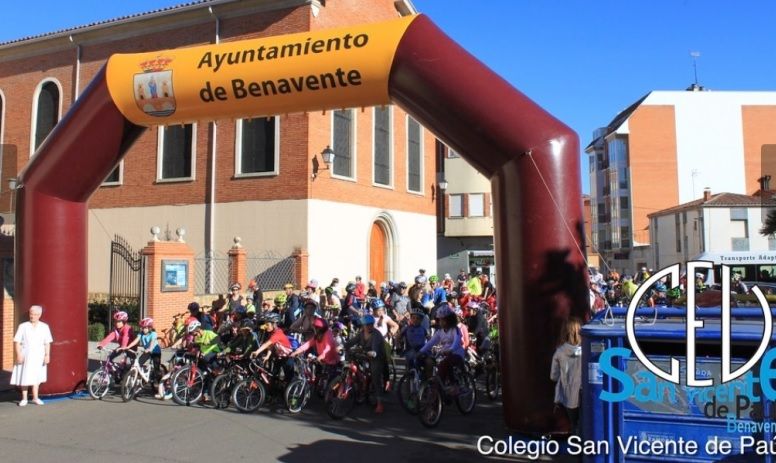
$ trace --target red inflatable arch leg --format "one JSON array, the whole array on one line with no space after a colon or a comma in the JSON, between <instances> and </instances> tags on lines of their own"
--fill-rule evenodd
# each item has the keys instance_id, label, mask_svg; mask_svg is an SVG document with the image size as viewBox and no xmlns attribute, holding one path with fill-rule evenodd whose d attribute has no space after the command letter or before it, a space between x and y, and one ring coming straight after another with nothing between
<instances>
[{"instance_id":1,"label":"red inflatable arch leg","mask_svg":"<svg viewBox=\"0 0 776 463\"><path fill-rule=\"evenodd\" d=\"M48 381L40 386L43 394L69 393L86 378L87 358L87 273L88 199L117 164L126 149L144 129L128 123L115 106L108 92L104 70L99 73L74 106L58 124L36 154L42 158L29 163L22 175L22 186L17 192L17 215L15 276L17 320L33 303L44 306L44 319L51 325L56 347L52 352L52 367L48 371Z\"/></svg>"},{"instance_id":2,"label":"red inflatable arch leg","mask_svg":"<svg viewBox=\"0 0 776 463\"><path fill-rule=\"evenodd\" d=\"M549 379L550 362L561 323L570 315L584 316L587 310L581 209L578 138L575 133L505 81L451 40L428 19L421 16L411 24L401 40L394 60L389 86L392 99L419 120L492 180L495 227L496 258L499 270L500 337L505 419L509 427L531 432L552 431L553 385Z\"/></svg>"}]
</instances>

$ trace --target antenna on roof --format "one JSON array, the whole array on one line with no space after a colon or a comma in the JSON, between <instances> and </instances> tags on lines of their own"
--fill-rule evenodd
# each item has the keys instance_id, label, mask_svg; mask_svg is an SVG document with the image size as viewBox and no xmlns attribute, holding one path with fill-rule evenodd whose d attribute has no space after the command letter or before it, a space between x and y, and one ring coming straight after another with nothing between
<instances>
[{"instance_id":1,"label":"antenna on roof","mask_svg":"<svg viewBox=\"0 0 776 463\"><path fill-rule=\"evenodd\" d=\"M690 56L692 57L693 61L694 79L694 83L687 90L694 91L699 91L703 89L698 83L697 64L697 60L701 55L699 51L690 51Z\"/></svg>"}]
</instances>

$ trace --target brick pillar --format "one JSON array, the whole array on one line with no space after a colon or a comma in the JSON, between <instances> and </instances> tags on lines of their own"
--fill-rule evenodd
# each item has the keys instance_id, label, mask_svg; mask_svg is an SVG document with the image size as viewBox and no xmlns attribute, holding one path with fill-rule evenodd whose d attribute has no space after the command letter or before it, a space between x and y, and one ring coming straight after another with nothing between
<instances>
[{"instance_id":1,"label":"brick pillar","mask_svg":"<svg viewBox=\"0 0 776 463\"><path fill-rule=\"evenodd\" d=\"M295 287L302 288L306 285L309 280L308 277L308 255L307 251L301 248L296 248L292 255L295 261Z\"/></svg>"},{"instance_id":2,"label":"brick pillar","mask_svg":"<svg viewBox=\"0 0 776 463\"><path fill-rule=\"evenodd\" d=\"M141 252L145 259L145 290L146 312L147 316L154 318L157 329L168 327L171 323L174 315L186 311L188 304L194 300L193 276L194 268L194 252L187 244L181 241L150 241ZM166 279L172 275L164 275L163 264L173 262L169 261L176 261L182 263L187 263L186 289L182 289L165 287Z\"/></svg>"},{"instance_id":3,"label":"brick pillar","mask_svg":"<svg viewBox=\"0 0 776 463\"><path fill-rule=\"evenodd\" d=\"M14 358L13 345L13 338L17 326L22 320L15 320L15 307L13 297L6 289L13 291L12 282L6 282L4 278L6 271L3 265L11 265L10 272L13 275L14 265L12 261L0 260L0 369L10 371L13 367ZM14 255L14 238L11 231L4 226L5 229L0 229L0 259L13 259ZM45 310L41 320L46 321Z\"/></svg>"},{"instance_id":4,"label":"brick pillar","mask_svg":"<svg viewBox=\"0 0 776 463\"><path fill-rule=\"evenodd\" d=\"M234 244L228 252L229 262L229 280L228 284L231 285L238 282L244 290L247 288L247 284L246 253L245 249L241 246L239 237L234 237Z\"/></svg>"}]
</instances>

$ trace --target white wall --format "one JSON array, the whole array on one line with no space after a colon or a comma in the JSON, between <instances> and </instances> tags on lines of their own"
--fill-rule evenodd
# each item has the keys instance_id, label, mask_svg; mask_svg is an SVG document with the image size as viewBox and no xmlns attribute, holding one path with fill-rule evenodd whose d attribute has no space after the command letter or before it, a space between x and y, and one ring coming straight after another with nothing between
<instances>
[{"instance_id":1,"label":"white wall","mask_svg":"<svg viewBox=\"0 0 776 463\"><path fill-rule=\"evenodd\" d=\"M425 268L432 272L436 267L436 221L435 216L319 200L311 200L309 210L308 271L309 277L318 279L321 284L328 284L335 275L342 283L351 280L358 274L368 280L369 258L369 242L372 224L383 213L393 224L395 257L393 273L388 278L396 280L410 280L416 275L419 268Z\"/></svg>"},{"instance_id":2,"label":"white wall","mask_svg":"<svg viewBox=\"0 0 776 463\"><path fill-rule=\"evenodd\" d=\"M702 197L704 187L709 187L714 191L722 191L742 194L746 194L743 129L741 109L741 105L776 105L776 92L725 92L654 91L646 98L642 105L671 105L675 106L679 203L680 204ZM724 156L724 162L713 162L714 157ZM695 187L693 192L693 170L697 171L694 181Z\"/></svg>"},{"instance_id":3,"label":"white wall","mask_svg":"<svg viewBox=\"0 0 776 463\"><path fill-rule=\"evenodd\" d=\"M732 251L732 237L730 219L730 208L704 208L704 218L706 245L706 252L714 253ZM762 227L762 209L758 207L750 207L748 210L748 225L749 251L765 251L769 250L768 238L761 235L758 230Z\"/></svg>"}]
</instances>

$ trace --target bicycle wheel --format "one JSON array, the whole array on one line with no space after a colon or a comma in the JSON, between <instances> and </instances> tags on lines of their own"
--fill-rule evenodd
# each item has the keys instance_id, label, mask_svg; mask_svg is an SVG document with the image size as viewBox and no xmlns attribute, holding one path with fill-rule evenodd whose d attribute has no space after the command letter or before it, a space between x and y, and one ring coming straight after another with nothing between
<instances>
[{"instance_id":1,"label":"bicycle wheel","mask_svg":"<svg viewBox=\"0 0 776 463\"><path fill-rule=\"evenodd\" d=\"M331 382L327 390L325 402L327 415L336 420L342 419L348 415L355 405L355 396L354 391L350 390L346 383L346 376L340 376Z\"/></svg>"},{"instance_id":2,"label":"bicycle wheel","mask_svg":"<svg viewBox=\"0 0 776 463\"><path fill-rule=\"evenodd\" d=\"M442 399L439 386L428 380L422 385L418 394L418 416L421 422L425 427L430 428L437 426L441 419L442 411Z\"/></svg>"},{"instance_id":3,"label":"bicycle wheel","mask_svg":"<svg viewBox=\"0 0 776 463\"><path fill-rule=\"evenodd\" d=\"M285 391L285 399L288 410L292 413L298 413L305 407L311 396L311 389L308 382L300 378L299 378L292 381L287 387Z\"/></svg>"},{"instance_id":4,"label":"bicycle wheel","mask_svg":"<svg viewBox=\"0 0 776 463\"><path fill-rule=\"evenodd\" d=\"M136 369L132 369L123 377L121 384L121 390L120 395L123 402L127 402L133 399L137 392L136 386L140 379L139 378L138 372Z\"/></svg>"},{"instance_id":5,"label":"bicycle wheel","mask_svg":"<svg viewBox=\"0 0 776 463\"><path fill-rule=\"evenodd\" d=\"M474 409L476 404L477 394L475 379L471 374L466 373L461 375L459 379L459 389L458 394L455 399L456 405L460 412L465 415L470 414Z\"/></svg>"},{"instance_id":6,"label":"bicycle wheel","mask_svg":"<svg viewBox=\"0 0 776 463\"><path fill-rule=\"evenodd\" d=\"M261 381L255 378L249 378L238 383L232 391L232 402L237 410L243 413L250 413L256 411L263 403L266 397L266 392L264 386Z\"/></svg>"},{"instance_id":7,"label":"bicycle wheel","mask_svg":"<svg viewBox=\"0 0 776 463\"><path fill-rule=\"evenodd\" d=\"M93 372L88 379L87 386L90 397L97 400L102 399L107 394L110 389L112 381L111 378L111 374L103 368L100 368Z\"/></svg>"},{"instance_id":8,"label":"bicycle wheel","mask_svg":"<svg viewBox=\"0 0 776 463\"><path fill-rule=\"evenodd\" d=\"M171 381L172 386L173 400L180 405L189 405L198 403L202 398L204 390L204 378L200 369L189 365L176 372Z\"/></svg>"},{"instance_id":9,"label":"bicycle wheel","mask_svg":"<svg viewBox=\"0 0 776 463\"><path fill-rule=\"evenodd\" d=\"M416 385L414 384L415 380L414 376L410 373L405 373L401 378L397 386L397 396L402 407L409 413L414 415L418 413L418 393Z\"/></svg>"},{"instance_id":10,"label":"bicycle wheel","mask_svg":"<svg viewBox=\"0 0 776 463\"><path fill-rule=\"evenodd\" d=\"M210 394L213 407L219 409L228 408L230 403L232 389L234 385L232 376L227 374L222 374L215 378L212 383L210 389Z\"/></svg>"},{"instance_id":11,"label":"bicycle wheel","mask_svg":"<svg viewBox=\"0 0 776 463\"><path fill-rule=\"evenodd\" d=\"M499 395L500 389L500 375L498 369L492 367L487 370L485 377L485 384L486 394L488 398L492 401L497 399Z\"/></svg>"}]
</instances>

